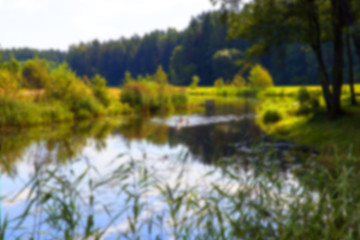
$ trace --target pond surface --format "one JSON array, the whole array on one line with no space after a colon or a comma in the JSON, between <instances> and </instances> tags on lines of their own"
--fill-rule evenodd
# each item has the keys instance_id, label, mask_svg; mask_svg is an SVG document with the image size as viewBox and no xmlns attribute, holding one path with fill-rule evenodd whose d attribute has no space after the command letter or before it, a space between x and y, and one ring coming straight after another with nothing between
<instances>
[{"instance_id":1,"label":"pond surface","mask_svg":"<svg viewBox=\"0 0 360 240\"><path fill-rule=\"evenodd\" d=\"M302 168L301 158L309 155L286 142L274 142L263 134L255 122L255 112L256 100L233 99L224 101L216 100L215 104L205 105L203 109L191 113L166 116L117 118L18 130L10 130L2 132L0 137L1 179L1 223L5 239L79 239L91 237L102 239L162 239L207 237L204 231L226 223L221 220L212 220L213 227L209 222L213 215L203 214L201 220L192 216L198 216L200 209L211 209L206 205L210 195L219 201L214 206L226 212L231 201L224 201L223 191L230 193L247 190L243 201L256 201L260 183L282 196L301 190L301 186L294 173ZM267 179L275 177L282 183L281 187L276 187ZM262 224L270 224L264 219L257 219ZM248 207L244 206L243 211L248 212ZM249 216L256 217L250 210ZM218 165L225 166L226 170Z\"/></svg>"}]
</instances>

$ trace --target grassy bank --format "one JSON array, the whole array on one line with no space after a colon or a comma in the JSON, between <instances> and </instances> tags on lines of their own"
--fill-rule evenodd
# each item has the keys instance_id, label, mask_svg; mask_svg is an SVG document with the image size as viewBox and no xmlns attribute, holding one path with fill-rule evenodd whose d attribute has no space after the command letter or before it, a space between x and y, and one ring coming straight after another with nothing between
<instances>
[{"instance_id":1,"label":"grassy bank","mask_svg":"<svg viewBox=\"0 0 360 240\"><path fill-rule=\"evenodd\" d=\"M315 109L310 109L302 113L300 110L301 104L298 99L299 88L295 87L282 87L271 89L271 93L286 93L284 97L263 98L265 99L259 106L257 110L258 114L257 122L265 132L273 136L281 138L286 138L302 144L313 145L323 152L327 152L331 151L335 148L340 152L348 152L349 146L353 146L354 150L360 153L356 148L360 143L360 139L356 137L360 132L360 106L351 106L348 86L345 86L343 91L342 104L345 114L341 117L334 120L330 120L327 115L324 102L321 97L321 95L317 95L319 106ZM308 92L318 92L320 87L308 87ZM271 113L276 116L273 121L266 121L266 118L271 118ZM356 88L359 93L360 87L358 84Z\"/></svg>"}]
</instances>

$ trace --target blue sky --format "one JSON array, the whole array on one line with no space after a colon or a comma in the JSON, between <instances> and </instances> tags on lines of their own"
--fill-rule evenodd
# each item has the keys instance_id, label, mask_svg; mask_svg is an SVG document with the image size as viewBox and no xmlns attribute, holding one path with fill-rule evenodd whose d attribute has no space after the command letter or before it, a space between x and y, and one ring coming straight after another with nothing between
<instances>
[{"instance_id":1,"label":"blue sky","mask_svg":"<svg viewBox=\"0 0 360 240\"><path fill-rule=\"evenodd\" d=\"M66 50L70 44L97 39L101 41L112 39L117 39L122 36L129 37L135 34L142 35L153 30L158 29L164 30L171 27L181 30L187 26L191 18L202 12L214 9L209 0L60 0L0 0L0 44L1 48L19 47L31 47L41 49L49 49L49 48Z\"/></svg>"}]
</instances>

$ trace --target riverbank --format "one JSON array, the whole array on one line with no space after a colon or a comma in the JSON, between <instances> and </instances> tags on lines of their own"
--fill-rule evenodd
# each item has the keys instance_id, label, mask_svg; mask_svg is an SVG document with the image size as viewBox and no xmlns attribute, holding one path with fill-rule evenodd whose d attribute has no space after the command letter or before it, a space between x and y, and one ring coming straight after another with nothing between
<instances>
[{"instance_id":1,"label":"riverbank","mask_svg":"<svg viewBox=\"0 0 360 240\"><path fill-rule=\"evenodd\" d=\"M288 139L297 143L309 145L316 147L321 153L330 153L335 150L340 153L346 154L350 151L354 151L355 155L360 153L357 147L360 143L360 138L356 138L360 131L360 106L352 106L350 103L349 95L345 93L342 99L342 104L344 112L343 116L334 120L330 120L325 110L324 102L320 98L320 105L317 110L304 114L298 114L299 104L298 100L294 97L276 98L267 98L258 106L257 111L258 116L256 121L264 132L276 138L283 138ZM276 111L280 116L278 120L271 123L265 123L265 114L269 111Z\"/></svg>"}]
</instances>

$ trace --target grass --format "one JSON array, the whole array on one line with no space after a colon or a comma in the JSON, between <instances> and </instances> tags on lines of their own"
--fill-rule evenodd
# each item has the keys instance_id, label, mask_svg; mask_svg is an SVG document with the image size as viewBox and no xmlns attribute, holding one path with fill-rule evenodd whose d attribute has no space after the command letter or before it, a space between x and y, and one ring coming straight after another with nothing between
<instances>
[{"instance_id":1,"label":"grass","mask_svg":"<svg viewBox=\"0 0 360 240\"><path fill-rule=\"evenodd\" d=\"M360 140L357 136L360 132L360 107L356 106L351 106L349 96L345 87L342 105L345 112L345 115L335 120L329 120L327 113L326 113L323 100L320 101L320 110L306 114L298 114L300 108L300 104L295 97L289 97L279 98L281 97L266 98L259 106L257 110L259 117L257 120L258 125L267 133L278 138L286 138L301 144L311 145L316 147L322 152L327 152L334 148L338 148L342 152L346 152L349 146L359 146ZM275 110L281 114L282 119L272 124L266 124L262 121L265 112ZM288 93L294 93L291 95L295 96L294 92L299 89L293 87L281 88L276 92L281 92L284 90ZM309 89L316 91L318 90L315 86ZM359 155L360 151L356 150ZM356 88L360 90L359 86Z\"/></svg>"},{"instance_id":2,"label":"grass","mask_svg":"<svg viewBox=\"0 0 360 240\"><path fill-rule=\"evenodd\" d=\"M91 165L76 174L70 169L66 171L59 167L49 168L45 165L41 165L27 184L30 191L24 210L19 216L0 223L5 234L0 236L2 240L8 237L19 238L40 239L44 233L51 239L100 239L109 237L116 239L331 239L335 240L346 239L358 239L360 235L358 227L360 223L359 210L360 191L355 184L360 180L359 160L349 152L347 157L340 160L337 154L333 153L333 161L325 166L311 163L295 171L297 185L282 178L281 164L266 158L254 160L259 163L251 165L254 169L246 173L246 178L241 171L241 164L224 162L208 171L200 178L207 183L206 187L196 184L188 185L184 171L180 165L173 173L172 180L165 179L147 163L146 159L141 160L119 161L112 173L101 176L98 169ZM100 201L102 192L109 186L112 192L118 195L121 200L115 199L117 208L108 209L106 204ZM106 222L100 223L105 227L100 227L96 214L106 213ZM40 219L31 226L26 226L26 219ZM108 231L119 223L124 227ZM253 174L262 168L268 169L258 174Z\"/></svg>"}]
</instances>

